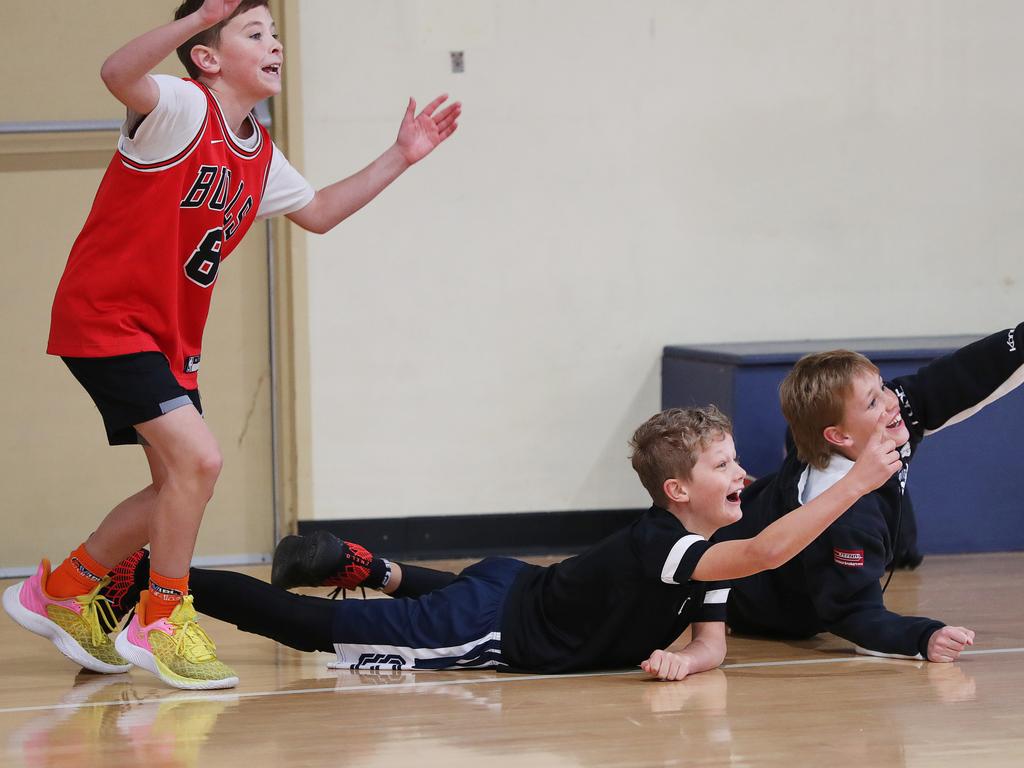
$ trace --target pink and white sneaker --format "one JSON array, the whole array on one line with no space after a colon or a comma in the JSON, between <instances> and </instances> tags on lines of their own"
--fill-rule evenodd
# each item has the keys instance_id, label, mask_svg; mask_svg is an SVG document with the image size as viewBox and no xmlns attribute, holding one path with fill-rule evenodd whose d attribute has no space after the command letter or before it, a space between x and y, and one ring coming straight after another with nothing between
<instances>
[{"instance_id":1,"label":"pink and white sneaker","mask_svg":"<svg viewBox=\"0 0 1024 768\"><path fill-rule=\"evenodd\" d=\"M4 609L19 624L30 631L52 641L60 652L86 669L105 674L124 673L132 666L117 651L107 633L116 628L116 620L106 598L98 593L109 581L105 578L91 591L84 595L67 598L55 598L46 593L46 586L50 573L50 562L43 558L35 575L6 589L2 600Z\"/></svg>"},{"instance_id":2,"label":"pink and white sneaker","mask_svg":"<svg viewBox=\"0 0 1024 768\"><path fill-rule=\"evenodd\" d=\"M169 617L159 619L147 625L141 624L150 596L148 591L144 591L132 619L117 636L115 643L117 651L130 662L155 674L168 685L184 689L215 689L235 687L238 683L238 678L234 671L217 658L215 644L198 624L192 596L187 594Z\"/></svg>"}]
</instances>

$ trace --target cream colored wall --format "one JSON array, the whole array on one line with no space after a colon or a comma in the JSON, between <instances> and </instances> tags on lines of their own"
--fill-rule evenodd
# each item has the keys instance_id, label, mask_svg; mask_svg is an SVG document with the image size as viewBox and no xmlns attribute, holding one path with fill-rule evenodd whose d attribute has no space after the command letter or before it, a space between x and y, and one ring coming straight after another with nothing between
<instances>
[{"instance_id":1,"label":"cream colored wall","mask_svg":"<svg viewBox=\"0 0 1024 768\"><path fill-rule=\"evenodd\" d=\"M0 539L0 576L26 572L43 556L58 559L87 536L110 507L149 482L143 451L132 447L107 448L99 415L90 400L57 358L45 356L51 300L72 242L85 219L101 176L115 148L116 134L112 132L0 136L0 228L3 232L6 279L0 282L0 357L6 364L0 414L5 436L0 454L4 492L0 512L5 534ZM270 553L273 541L266 253L264 226L258 223L221 269L204 344L201 387L207 419L221 444L226 466L206 515L196 552L201 562L253 561ZM0 105L0 123L52 120L118 120L124 111L106 92L97 74L104 57L132 36L169 19L175 3L74 2L41 0L5 6L2 12L7 60L16 63L21 76L8 78ZM180 73L180 64L166 61L159 71Z\"/></svg>"},{"instance_id":2,"label":"cream colored wall","mask_svg":"<svg viewBox=\"0 0 1024 768\"><path fill-rule=\"evenodd\" d=\"M365 211L327 236L308 238L312 503L306 518L342 518L640 506L646 501L625 460L630 430L659 407L659 357L663 344L818 337L959 333L1005 326L1019 320L1024 297L1020 256L1024 240L1024 103L1017 80L1024 67L1024 6L1013 2L838 0L715 2L681 0L303 0L301 14L302 62L305 171L319 185L353 171L390 143L406 98L448 91L466 103L458 135ZM465 50L465 74L450 73L449 50Z\"/></svg>"}]
</instances>

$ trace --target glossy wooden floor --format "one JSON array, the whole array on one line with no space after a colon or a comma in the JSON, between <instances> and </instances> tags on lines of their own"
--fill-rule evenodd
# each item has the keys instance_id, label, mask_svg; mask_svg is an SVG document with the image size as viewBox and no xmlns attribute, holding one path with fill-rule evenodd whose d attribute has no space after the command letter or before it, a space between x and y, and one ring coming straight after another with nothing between
<instances>
[{"instance_id":1,"label":"glossy wooden floor","mask_svg":"<svg viewBox=\"0 0 1024 768\"><path fill-rule=\"evenodd\" d=\"M0 695L0 765L13 766L337 766L575 766L691 765L883 768L889 766L1023 766L1024 754L1024 553L928 558L917 573L897 573L889 591L890 605L901 612L929 615L977 630L977 644L960 663L942 664L856 657L833 636L792 644L732 637L725 667L674 684L649 681L638 671L564 677L515 676L479 671L440 673L358 673L327 670L328 654L300 654L210 620L206 624L225 659L239 670L241 686L228 693L191 693L167 689L142 672L106 677L80 672L43 640L25 633L4 614L0 620L2 691Z\"/></svg>"}]
</instances>

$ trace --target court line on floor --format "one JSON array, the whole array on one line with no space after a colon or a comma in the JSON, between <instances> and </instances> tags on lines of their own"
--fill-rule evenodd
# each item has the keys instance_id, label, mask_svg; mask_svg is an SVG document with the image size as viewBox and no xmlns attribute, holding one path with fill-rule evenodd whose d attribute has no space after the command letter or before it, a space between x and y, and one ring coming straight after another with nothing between
<instances>
[{"instance_id":1,"label":"court line on floor","mask_svg":"<svg viewBox=\"0 0 1024 768\"><path fill-rule=\"evenodd\" d=\"M206 693L173 692L165 696L127 701L123 700L77 703L62 703L21 707L0 708L0 715L21 713L117 706L137 706L154 704L220 701L236 701L247 698L258 698L296 695L394 691L450 686L492 683L510 683L527 681L619 676L645 674L638 670L626 670L590 672L558 675L512 675L482 678L478 677L445 680L371 685L366 684L286 690L227 693ZM858 662L901 663L908 660L859 655L850 655L810 659L801 659L723 664L720 669L727 670ZM1017 653L1024 653L1024 647L969 650L960 654L973 656Z\"/></svg>"}]
</instances>

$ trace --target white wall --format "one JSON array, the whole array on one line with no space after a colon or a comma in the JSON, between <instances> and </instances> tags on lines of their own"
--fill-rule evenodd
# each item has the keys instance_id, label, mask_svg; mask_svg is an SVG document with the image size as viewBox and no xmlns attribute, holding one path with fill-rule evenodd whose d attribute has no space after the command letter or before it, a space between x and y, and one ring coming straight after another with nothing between
<instances>
[{"instance_id":1,"label":"white wall","mask_svg":"<svg viewBox=\"0 0 1024 768\"><path fill-rule=\"evenodd\" d=\"M999 328L1021 320L1024 234L1024 98L1022 93L1024 5L1013 2L838 0L302 0L301 35L303 78L305 173L318 186L352 172L391 143L408 94L425 101L446 89L466 104L462 127L452 140L351 221L308 242L314 518L333 518L614 508L648 503L625 459L631 430L659 407L659 359L663 344L794 338L957 333ZM466 73L451 74L448 51L465 50Z\"/></svg>"}]
</instances>

